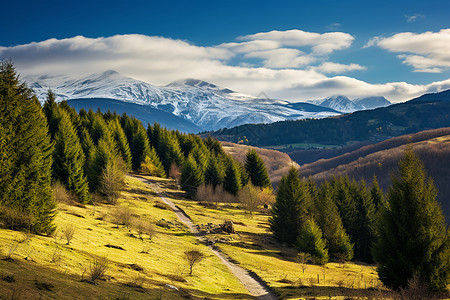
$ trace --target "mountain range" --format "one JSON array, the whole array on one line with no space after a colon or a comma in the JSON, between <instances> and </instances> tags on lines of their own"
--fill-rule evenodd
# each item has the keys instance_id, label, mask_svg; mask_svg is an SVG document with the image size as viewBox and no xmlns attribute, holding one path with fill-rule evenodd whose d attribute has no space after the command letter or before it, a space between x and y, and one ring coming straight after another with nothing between
<instances>
[{"instance_id":1,"label":"mountain range","mask_svg":"<svg viewBox=\"0 0 450 300\"><path fill-rule=\"evenodd\" d=\"M445 127L450 127L450 90L424 95L406 102L370 110L360 111L329 118L279 122L271 124L248 124L208 133L218 139L237 143L242 142L255 146L280 146L289 148L293 145L302 144L336 146L348 145L355 142L372 142L381 141L396 136L414 133L424 130Z\"/></svg>"},{"instance_id":2,"label":"mountain range","mask_svg":"<svg viewBox=\"0 0 450 300\"><path fill-rule=\"evenodd\" d=\"M354 112L360 110L374 109L380 107L385 107L391 105L392 103L384 97L380 96L376 96L361 98L357 98L351 101L348 97L341 95L336 95L338 96L333 96L322 99L314 100L310 100L307 102L324 107L330 108L344 113L349 113Z\"/></svg>"},{"instance_id":3,"label":"mountain range","mask_svg":"<svg viewBox=\"0 0 450 300\"><path fill-rule=\"evenodd\" d=\"M105 72L78 78L66 75L59 76L47 75L24 77L41 101L45 101L47 92L50 88L55 94L57 101L91 99L91 101L77 101L77 107L98 109L99 101L103 101L102 107L111 109L118 104L114 99L125 103L120 105L122 111L135 111L136 107L127 107L127 103L136 104L154 109L153 114L159 110L170 114L189 122L185 124L184 128L174 128L173 125L183 121L173 119L169 125L164 118L160 118L161 125L171 128L191 132L228 128L244 124L271 123L279 121L336 116L348 111L333 109L332 104L328 106L302 102L293 103L283 100L252 96L243 94L198 79L185 79L173 82L165 86L157 86L124 76L115 71L110 70ZM139 118L145 123L148 119L142 120L143 110ZM335 105L336 108L343 108Z\"/></svg>"}]
</instances>

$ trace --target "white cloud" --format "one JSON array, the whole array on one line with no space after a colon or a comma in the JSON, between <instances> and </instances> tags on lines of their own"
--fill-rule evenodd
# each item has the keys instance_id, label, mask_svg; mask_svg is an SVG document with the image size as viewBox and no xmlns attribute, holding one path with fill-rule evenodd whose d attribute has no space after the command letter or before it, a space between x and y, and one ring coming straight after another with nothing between
<instances>
[{"instance_id":1,"label":"white cloud","mask_svg":"<svg viewBox=\"0 0 450 300\"><path fill-rule=\"evenodd\" d=\"M320 98L335 94L344 94L350 97L359 97L371 95L383 95L394 101L405 100L429 92L435 92L450 88L450 80L424 85L414 85L403 82L397 82L381 84L372 84L346 76L328 77L325 73L338 73L365 69L357 64L344 65L325 61L313 51L309 54L287 46L301 43L299 39L289 38L269 40L252 40L209 47L200 47L185 41L139 35L117 35L112 37L88 38L80 36L60 40L54 39L10 47L0 47L0 57L12 59L21 75L38 74L56 74L83 75L113 69L125 75L157 85L164 85L172 81L184 78L198 78L245 93L256 95L263 91L274 97L296 101ZM246 64L253 57L263 59L263 67ZM307 42L317 48L319 43ZM318 66L314 67L310 65L314 60ZM326 46L331 40L325 40Z\"/></svg>"},{"instance_id":2,"label":"white cloud","mask_svg":"<svg viewBox=\"0 0 450 300\"><path fill-rule=\"evenodd\" d=\"M274 31L258 33L241 37L239 38L242 40L249 41L262 40L275 41L280 43L282 47L301 47L308 46L312 47L313 52L321 55L330 53L336 50L344 49L349 47L354 39L350 34L341 32L330 32L321 34L319 33L307 32L295 29L294 30L280 31L274 30Z\"/></svg>"},{"instance_id":3,"label":"white cloud","mask_svg":"<svg viewBox=\"0 0 450 300\"><path fill-rule=\"evenodd\" d=\"M411 23L411 22L415 22L419 19L421 19L425 18L425 15L421 14L417 14L417 13L412 15L408 15L404 16L406 17L406 22Z\"/></svg>"},{"instance_id":4,"label":"white cloud","mask_svg":"<svg viewBox=\"0 0 450 300\"><path fill-rule=\"evenodd\" d=\"M403 53L411 53L398 55L399 58L403 60L403 63L412 66L415 72L431 72L435 73L450 69L450 29L443 29L438 32L411 33L411 32L398 33L390 37L384 38L377 37L370 40L365 46L377 46L392 52Z\"/></svg>"},{"instance_id":5,"label":"white cloud","mask_svg":"<svg viewBox=\"0 0 450 300\"><path fill-rule=\"evenodd\" d=\"M341 73L353 71L358 70L366 70L367 68L358 64L354 64L354 63L348 65L344 64L329 62L325 62L320 65L316 67L311 67L311 69L313 69L322 73L330 74L331 73Z\"/></svg>"}]
</instances>

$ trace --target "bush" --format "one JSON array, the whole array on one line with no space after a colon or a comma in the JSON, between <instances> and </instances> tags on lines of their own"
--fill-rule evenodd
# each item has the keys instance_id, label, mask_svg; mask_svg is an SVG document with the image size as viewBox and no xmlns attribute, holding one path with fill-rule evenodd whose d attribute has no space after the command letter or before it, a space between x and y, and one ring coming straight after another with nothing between
<instances>
[{"instance_id":1,"label":"bush","mask_svg":"<svg viewBox=\"0 0 450 300\"><path fill-rule=\"evenodd\" d=\"M177 183L180 183L181 175L181 170L179 166L175 163L172 163L169 170L169 178L175 179Z\"/></svg>"},{"instance_id":2,"label":"bush","mask_svg":"<svg viewBox=\"0 0 450 300\"><path fill-rule=\"evenodd\" d=\"M29 213L19 210L19 209L6 206L0 206L0 222L2 223L3 227L14 230L26 230L30 231L30 230L35 222L35 218Z\"/></svg>"},{"instance_id":3,"label":"bush","mask_svg":"<svg viewBox=\"0 0 450 300\"><path fill-rule=\"evenodd\" d=\"M118 206L111 212L111 216L113 220L113 221L117 226L122 225L126 226L127 228L130 226L132 218L132 210L128 207L122 206Z\"/></svg>"},{"instance_id":4,"label":"bush","mask_svg":"<svg viewBox=\"0 0 450 300\"><path fill-rule=\"evenodd\" d=\"M97 279L101 279L105 274L109 264L108 260L104 257L100 257L100 258L95 257L90 263L89 272L89 277L91 281L95 281Z\"/></svg>"},{"instance_id":5,"label":"bush","mask_svg":"<svg viewBox=\"0 0 450 300\"><path fill-rule=\"evenodd\" d=\"M69 192L61 182L58 181L52 185L53 193L55 201L58 203L72 204L76 202L76 198L73 194Z\"/></svg>"}]
</instances>

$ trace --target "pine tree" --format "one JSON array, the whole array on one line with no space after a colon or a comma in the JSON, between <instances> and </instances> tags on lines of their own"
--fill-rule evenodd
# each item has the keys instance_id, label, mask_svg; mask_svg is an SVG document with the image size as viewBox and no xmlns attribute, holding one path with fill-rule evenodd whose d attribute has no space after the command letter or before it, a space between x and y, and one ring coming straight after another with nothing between
<instances>
[{"instance_id":1,"label":"pine tree","mask_svg":"<svg viewBox=\"0 0 450 300\"><path fill-rule=\"evenodd\" d=\"M3 61L0 66L0 127L3 136L0 140L1 149L0 162L1 169L0 176L0 204L30 217L28 224L22 224L27 229L37 233L50 234L55 228L53 221L55 214L55 205L52 194L51 183L52 146L48 129L47 121L36 97L31 94L25 83L21 83L11 62Z\"/></svg>"},{"instance_id":2,"label":"pine tree","mask_svg":"<svg viewBox=\"0 0 450 300\"><path fill-rule=\"evenodd\" d=\"M385 200L383 192L380 187L376 176L374 175L372 182L372 185L370 191L371 198L377 212L378 215L378 213L385 205Z\"/></svg>"},{"instance_id":3,"label":"pine tree","mask_svg":"<svg viewBox=\"0 0 450 300\"><path fill-rule=\"evenodd\" d=\"M247 152L246 157L245 164L245 168L249 176L250 180L254 186L262 187L264 188L271 187L271 184L267 170L263 160L260 157L255 150L252 149Z\"/></svg>"},{"instance_id":4,"label":"pine tree","mask_svg":"<svg viewBox=\"0 0 450 300\"><path fill-rule=\"evenodd\" d=\"M46 101L44 103L43 107L43 111L45 115L46 116L50 134L52 139L53 140L58 129L58 126L60 119L57 113L58 107L55 100L55 96L53 92L50 89L48 92Z\"/></svg>"},{"instance_id":5,"label":"pine tree","mask_svg":"<svg viewBox=\"0 0 450 300\"><path fill-rule=\"evenodd\" d=\"M388 204L381 217L378 228L378 237L373 252L375 260L379 266L378 271L380 279L386 286L396 289L406 286L408 281L415 275L432 290L444 290L448 283L450 267L450 252L448 235L442 210L436 200L437 191L431 178L427 178L423 165L416 155L412 152L412 147L408 146L404 157L399 164L399 176L392 176L392 185L389 189L387 196Z\"/></svg>"},{"instance_id":6,"label":"pine tree","mask_svg":"<svg viewBox=\"0 0 450 300\"><path fill-rule=\"evenodd\" d=\"M375 238L376 232L376 210L374 204L370 195L367 191L366 186L364 179L362 179L359 185L359 191L358 196L356 201L358 213L357 218L357 222L356 226L358 229L358 233L354 240L355 246L355 258L362 261L368 262L372 262L371 250L373 242Z\"/></svg>"},{"instance_id":7,"label":"pine tree","mask_svg":"<svg viewBox=\"0 0 450 300\"><path fill-rule=\"evenodd\" d=\"M186 160L181 173L181 188L186 192L188 197L192 198L195 197L197 189L204 181L203 175L195 160L191 154Z\"/></svg>"},{"instance_id":8,"label":"pine tree","mask_svg":"<svg viewBox=\"0 0 450 300\"><path fill-rule=\"evenodd\" d=\"M53 153L53 170L54 178L62 183L77 196L80 202L85 203L90 202L90 197L88 185L83 169L84 163L84 154L76 132L66 111L60 109L56 112L60 120L58 129L55 135L55 147Z\"/></svg>"},{"instance_id":9,"label":"pine tree","mask_svg":"<svg viewBox=\"0 0 450 300\"><path fill-rule=\"evenodd\" d=\"M234 160L230 158L228 162L227 167L225 173L224 182L223 186L224 190L233 195L236 196L238 192L242 187L241 177L237 164Z\"/></svg>"},{"instance_id":10,"label":"pine tree","mask_svg":"<svg viewBox=\"0 0 450 300\"><path fill-rule=\"evenodd\" d=\"M214 188L219 185L223 184L225 175L224 173L223 167L217 157L213 156L211 156L208 163L205 173L205 183L208 184L212 185Z\"/></svg>"},{"instance_id":11,"label":"pine tree","mask_svg":"<svg viewBox=\"0 0 450 300\"><path fill-rule=\"evenodd\" d=\"M152 146L145 159L145 161L141 163L141 166L140 171L145 173L145 172L151 169L151 172L146 172L150 175L157 176L157 177L166 178L166 174L161 162L154 148Z\"/></svg>"},{"instance_id":12,"label":"pine tree","mask_svg":"<svg viewBox=\"0 0 450 300\"><path fill-rule=\"evenodd\" d=\"M118 154L113 141L110 136L100 138L98 144L95 148L95 151L93 155L92 161L89 167L88 177L89 181L89 185L94 192L100 187L101 181L101 176L103 171L108 163L117 159Z\"/></svg>"},{"instance_id":13,"label":"pine tree","mask_svg":"<svg viewBox=\"0 0 450 300\"><path fill-rule=\"evenodd\" d=\"M127 170L131 170L131 163L132 159L131 152L126 136L118 120L119 119L111 119L108 124L109 124L109 128L111 129L113 137L123 161L125 163Z\"/></svg>"},{"instance_id":14,"label":"pine tree","mask_svg":"<svg viewBox=\"0 0 450 300\"><path fill-rule=\"evenodd\" d=\"M141 165L141 163L145 161L145 156L149 156L150 148L147 136L145 130L142 126L137 126L135 130L132 134L132 141L130 145L130 148L132 156L132 166L133 170L138 171Z\"/></svg>"},{"instance_id":15,"label":"pine tree","mask_svg":"<svg viewBox=\"0 0 450 300\"><path fill-rule=\"evenodd\" d=\"M300 231L296 246L299 252L308 253L314 257L314 261L319 264L323 265L327 263L329 258L328 251L326 247L326 243L322 237L322 232L319 226L311 219L306 221Z\"/></svg>"},{"instance_id":16,"label":"pine tree","mask_svg":"<svg viewBox=\"0 0 450 300\"><path fill-rule=\"evenodd\" d=\"M169 172L171 164L174 163L179 166L183 165L184 161L184 156L182 152L176 135L168 131L164 131L162 135L159 144L158 154L164 167L166 174Z\"/></svg>"},{"instance_id":17,"label":"pine tree","mask_svg":"<svg viewBox=\"0 0 450 300\"><path fill-rule=\"evenodd\" d=\"M269 218L270 227L275 236L280 242L284 242L291 245L295 244L299 235L301 229L309 218L308 211L310 210L311 202L310 196L307 188L305 184L301 182L297 168L291 167L288 174L283 177L279 185L276 197L276 201L272 208L272 217Z\"/></svg>"},{"instance_id":18,"label":"pine tree","mask_svg":"<svg viewBox=\"0 0 450 300\"><path fill-rule=\"evenodd\" d=\"M318 202L315 204L318 214L316 217L317 222L322 230L323 238L327 241L329 256L341 259L350 260L353 258L353 245L351 244L349 235L345 231L343 224L336 205L333 199L332 186L326 181L321 187L320 194L318 198Z\"/></svg>"}]
</instances>

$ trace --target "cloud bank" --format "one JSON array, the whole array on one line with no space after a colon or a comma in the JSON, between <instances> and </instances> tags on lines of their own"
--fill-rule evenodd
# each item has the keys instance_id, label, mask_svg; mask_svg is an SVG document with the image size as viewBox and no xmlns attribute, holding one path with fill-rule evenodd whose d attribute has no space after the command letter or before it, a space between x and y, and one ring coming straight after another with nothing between
<instances>
[{"instance_id":1,"label":"cloud bank","mask_svg":"<svg viewBox=\"0 0 450 300\"><path fill-rule=\"evenodd\" d=\"M372 84L347 76L348 72L362 72L367 68L356 63L345 64L329 61L330 54L351 47L354 37L344 32L315 33L296 30L263 32L239 37L235 41L207 47L194 45L186 41L135 34L93 38L80 36L64 39L54 39L9 47L0 47L0 58L12 59L21 75L49 74L86 75L111 69L126 75L152 84L163 85L182 78L196 78L204 80L245 93L257 95L263 91L273 97L296 101L315 99L337 94L343 94L353 98L371 95L382 95L393 101L406 100L424 93L450 89L450 79L426 85L415 85L404 82L396 82L380 84ZM447 42L441 40L450 32L441 31L437 40L434 33L415 35L410 33L398 34L391 37L374 39L369 42L372 46L376 46L395 52L399 52L404 63L412 65L418 70L438 71L449 65L449 54L437 48L449 49ZM416 49L413 54L406 49ZM425 39L428 43L421 43Z\"/></svg>"},{"instance_id":2,"label":"cloud bank","mask_svg":"<svg viewBox=\"0 0 450 300\"><path fill-rule=\"evenodd\" d=\"M366 46L377 46L391 52L402 53L397 56L403 61L403 63L413 67L415 72L441 73L450 69L450 29L443 29L438 32L411 33L411 32L398 33L390 37L384 38L377 37L370 40Z\"/></svg>"}]
</instances>

